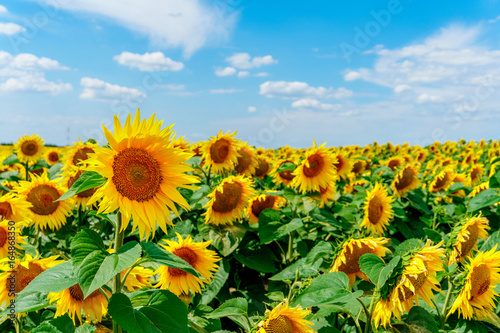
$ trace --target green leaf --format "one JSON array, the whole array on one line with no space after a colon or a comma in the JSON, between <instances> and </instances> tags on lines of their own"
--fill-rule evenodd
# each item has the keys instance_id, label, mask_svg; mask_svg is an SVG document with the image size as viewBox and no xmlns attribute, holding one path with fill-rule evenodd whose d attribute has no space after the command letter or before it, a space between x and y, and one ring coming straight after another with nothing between
<instances>
[{"instance_id":1,"label":"green leaf","mask_svg":"<svg viewBox=\"0 0 500 333\"><path fill-rule=\"evenodd\" d=\"M48 170L48 175L49 179L53 179L57 177L59 174L61 170L61 169L64 165L62 163L58 163L54 165Z\"/></svg>"},{"instance_id":2,"label":"green leaf","mask_svg":"<svg viewBox=\"0 0 500 333\"><path fill-rule=\"evenodd\" d=\"M198 229L201 234L206 241L212 241L211 245L212 245L225 257L229 256L233 251L237 249L244 236L247 231L243 225L231 225L220 228L211 226L201 221L198 225Z\"/></svg>"},{"instance_id":3,"label":"green leaf","mask_svg":"<svg viewBox=\"0 0 500 333\"><path fill-rule=\"evenodd\" d=\"M320 259L311 265L306 265L306 258L302 258L284 269L280 272L276 274L269 278L269 280L277 281L288 280L294 280L298 274L298 278L306 277L310 277L315 276L319 274L319 268L324 260Z\"/></svg>"},{"instance_id":4,"label":"green leaf","mask_svg":"<svg viewBox=\"0 0 500 333\"><path fill-rule=\"evenodd\" d=\"M87 323L85 323L77 328L76 327L75 333L92 333L96 331L96 327Z\"/></svg>"},{"instance_id":5,"label":"green leaf","mask_svg":"<svg viewBox=\"0 0 500 333\"><path fill-rule=\"evenodd\" d=\"M81 192L98 187L102 186L107 182L107 178L103 177L98 173L94 171L84 171L67 192L65 193L58 199L55 201L61 201L69 198Z\"/></svg>"},{"instance_id":6,"label":"green leaf","mask_svg":"<svg viewBox=\"0 0 500 333\"><path fill-rule=\"evenodd\" d=\"M442 235L438 232L434 230L428 228L424 228L423 230L429 239L436 243L439 243L442 239Z\"/></svg>"},{"instance_id":7,"label":"green leaf","mask_svg":"<svg viewBox=\"0 0 500 333\"><path fill-rule=\"evenodd\" d=\"M203 304L207 304L211 302L217 295L223 286L226 282L228 278L230 270L230 266L227 260L223 259L220 263L220 266L217 272L215 273L211 283L207 285L205 289L202 290L201 300L200 303Z\"/></svg>"},{"instance_id":8,"label":"green leaf","mask_svg":"<svg viewBox=\"0 0 500 333\"><path fill-rule=\"evenodd\" d=\"M49 322L44 322L30 332L35 333L65 333L65 332L60 330L53 325Z\"/></svg>"},{"instance_id":9,"label":"green leaf","mask_svg":"<svg viewBox=\"0 0 500 333\"><path fill-rule=\"evenodd\" d=\"M15 307L15 313L25 313L42 309L48 306L50 303L47 299L47 293L34 292L30 293L24 294L15 298L14 309ZM10 309L6 305L6 309L0 313L0 317L6 315L10 313Z\"/></svg>"},{"instance_id":10,"label":"green leaf","mask_svg":"<svg viewBox=\"0 0 500 333\"><path fill-rule=\"evenodd\" d=\"M4 160L3 160L2 164L5 165L11 165L17 163L19 163L19 161L16 154L12 154Z\"/></svg>"},{"instance_id":11,"label":"green leaf","mask_svg":"<svg viewBox=\"0 0 500 333\"><path fill-rule=\"evenodd\" d=\"M489 182L489 188L500 188L500 171L499 171L494 174L494 175L490 177Z\"/></svg>"},{"instance_id":12,"label":"green leaf","mask_svg":"<svg viewBox=\"0 0 500 333\"><path fill-rule=\"evenodd\" d=\"M166 290L159 290L152 295L147 305L136 309L133 308L130 299L125 295L121 293L117 293L112 296L108 305L108 312L120 327L129 332L146 333L176 332L183 333L188 333L188 310L185 304L176 296L172 293Z\"/></svg>"},{"instance_id":13,"label":"green leaf","mask_svg":"<svg viewBox=\"0 0 500 333\"><path fill-rule=\"evenodd\" d=\"M306 257L305 264L306 265L311 265L324 256L327 255L331 256L333 254L333 250L332 245L330 242L320 241L310 250Z\"/></svg>"},{"instance_id":14,"label":"green leaf","mask_svg":"<svg viewBox=\"0 0 500 333\"><path fill-rule=\"evenodd\" d=\"M480 250L482 252L488 251L492 249L496 244L497 248L499 243L500 245L500 231L495 231L495 232L490 235L489 235L481 247Z\"/></svg>"},{"instance_id":15,"label":"green leaf","mask_svg":"<svg viewBox=\"0 0 500 333\"><path fill-rule=\"evenodd\" d=\"M284 162L286 163L281 164L277 170L276 172L291 171L295 170L296 169L296 165L294 163L288 162Z\"/></svg>"},{"instance_id":16,"label":"green leaf","mask_svg":"<svg viewBox=\"0 0 500 333\"><path fill-rule=\"evenodd\" d=\"M392 272L396 267L401 259L401 256L395 256L386 266L383 260L374 254L369 253L361 256L359 260L360 270L365 273L373 284L375 284L376 288L379 289L386 283Z\"/></svg>"},{"instance_id":17,"label":"green leaf","mask_svg":"<svg viewBox=\"0 0 500 333\"><path fill-rule=\"evenodd\" d=\"M465 188L464 184L460 183L453 183L450 187L445 194L446 195L448 195L460 190L463 190Z\"/></svg>"},{"instance_id":18,"label":"green leaf","mask_svg":"<svg viewBox=\"0 0 500 333\"><path fill-rule=\"evenodd\" d=\"M468 211L473 212L478 210L482 208L490 206L500 202L500 197L498 189L486 189L475 196L471 199L468 205Z\"/></svg>"},{"instance_id":19,"label":"green leaf","mask_svg":"<svg viewBox=\"0 0 500 333\"><path fill-rule=\"evenodd\" d=\"M405 321L410 327L410 332L429 333L434 333L439 331L439 328L435 320L432 315L420 306L413 306L410 310L407 318Z\"/></svg>"},{"instance_id":20,"label":"green leaf","mask_svg":"<svg viewBox=\"0 0 500 333\"><path fill-rule=\"evenodd\" d=\"M408 192L407 197L410 201L410 205L421 212L427 215L428 215L432 214L427 205L422 198L422 197L417 194L413 192Z\"/></svg>"},{"instance_id":21,"label":"green leaf","mask_svg":"<svg viewBox=\"0 0 500 333\"><path fill-rule=\"evenodd\" d=\"M73 263L73 267L75 271L80 266L82 262L91 252L99 250L106 251L106 248L100 235L94 231L90 229L84 229L76 234L71 243L71 254Z\"/></svg>"},{"instance_id":22,"label":"green leaf","mask_svg":"<svg viewBox=\"0 0 500 333\"><path fill-rule=\"evenodd\" d=\"M59 264L48 269L40 274L31 281L17 296L35 292L57 292L69 288L77 283L77 278L73 274L73 264L71 260L60 264Z\"/></svg>"},{"instance_id":23,"label":"green leaf","mask_svg":"<svg viewBox=\"0 0 500 333\"><path fill-rule=\"evenodd\" d=\"M288 223L282 223L280 220L280 212L272 209L266 209L259 215L259 235L261 244L267 243L278 239L303 226L302 220L298 218L293 219Z\"/></svg>"},{"instance_id":24,"label":"green leaf","mask_svg":"<svg viewBox=\"0 0 500 333\"><path fill-rule=\"evenodd\" d=\"M152 261L166 266L180 269L193 275L197 277L201 278L200 274L190 265L186 261L179 257L165 250L159 246L151 242L142 241L141 246L144 252L144 256L148 257Z\"/></svg>"},{"instance_id":25,"label":"green leaf","mask_svg":"<svg viewBox=\"0 0 500 333\"><path fill-rule=\"evenodd\" d=\"M274 254L266 247L259 249L252 249L244 248L235 252L234 251L234 256L239 262L252 269L258 271L266 273L275 273L277 269L275 264L273 260Z\"/></svg>"},{"instance_id":26,"label":"green leaf","mask_svg":"<svg viewBox=\"0 0 500 333\"><path fill-rule=\"evenodd\" d=\"M206 315L207 318L218 318L230 316L241 315L246 315L248 310L248 301L244 298L233 298L228 300L222 304L215 310L211 313Z\"/></svg>"}]
</instances>

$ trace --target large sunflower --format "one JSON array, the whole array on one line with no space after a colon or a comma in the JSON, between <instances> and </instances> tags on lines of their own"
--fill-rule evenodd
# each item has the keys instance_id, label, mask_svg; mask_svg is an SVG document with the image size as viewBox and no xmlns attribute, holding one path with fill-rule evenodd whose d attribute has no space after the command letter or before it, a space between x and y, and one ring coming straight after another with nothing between
<instances>
[{"instance_id":1,"label":"large sunflower","mask_svg":"<svg viewBox=\"0 0 500 333\"><path fill-rule=\"evenodd\" d=\"M488 235L487 229L490 229L488 219L484 217L479 216L464 219L455 227L451 234L451 239L454 240L452 253L449 258L449 266L462 260L471 254L472 249L477 249L477 243L478 239L485 239Z\"/></svg>"},{"instance_id":2,"label":"large sunflower","mask_svg":"<svg viewBox=\"0 0 500 333\"><path fill-rule=\"evenodd\" d=\"M293 173L296 176L293 181L293 185L300 188L298 189L303 193L309 191L319 191L320 187L326 188L326 186L336 178L336 169L333 163L337 163L337 159L325 148L326 142L318 148L314 142L314 147L308 151L305 158L301 164L297 167Z\"/></svg>"},{"instance_id":3,"label":"large sunflower","mask_svg":"<svg viewBox=\"0 0 500 333\"><path fill-rule=\"evenodd\" d=\"M268 309L265 317L258 325L259 328L257 333L312 333L316 331L311 326L313 323L305 319L304 318L311 313L310 309L303 309L299 306L294 308L290 308L287 300L285 300L270 311Z\"/></svg>"},{"instance_id":4,"label":"large sunflower","mask_svg":"<svg viewBox=\"0 0 500 333\"><path fill-rule=\"evenodd\" d=\"M6 258L11 250L13 245L17 250L21 250L22 248L21 244L27 244L25 240L27 236L22 236L22 228L21 223L17 223L13 221L5 220L0 220L0 258Z\"/></svg>"},{"instance_id":5,"label":"large sunflower","mask_svg":"<svg viewBox=\"0 0 500 333\"><path fill-rule=\"evenodd\" d=\"M382 235L393 216L393 210L391 204L394 200L392 196L389 196L386 188L379 183L376 183L374 187L367 194L364 209L364 216L361 225L373 234Z\"/></svg>"},{"instance_id":6,"label":"large sunflower","mask_svg":"<svg viewBox=\"0 0 500 333\"><path fill-rule=\"evenodd\" d=\"M211 167L211 170L216 173L221 173L225 171L229 171L233 169L233 165L238 163L237 159L239 155L237 152L238 148L238 144L237 140L232 138L236 135L236 131L231 135L229 131L226 135L219 130L218 136L209 138L212 139L204 144L202 157L204 160L206 166Z\"/></svg>"},{"instance_id":7,"label":"large sunflower","mask_svg":"<svg viewBox=\"0 0 500 333\"><path fill-rule=\"evenodd\" d=\"M418 172L416 167L410 165L406 165L408 166L403 167L395 177L391 185L393 192L397 197L401 197L409 191L418 187L419 182L418 177Z\"/></svg>"},{"instance_id":8,"label":"large sunflower","mask_svg":"<svg viewBox=\"0 0 500 333\"><path fill-rule=\"evenodd\" d=\"M23 223L24 225L28 225L30 220L29 216L31 215L30 207L32 207L31 203L21 198L17 195L12 192L9 192L0 197L0 220L4 219L14 221L18 223Z\"/></svg>"},{"instance_id":9,"label":"large sunflower","mask_svg":"<svg viewBox=\"0 0 500 333\"><path fill-rule=\"evenodd\" d=\"M370 238L351 239L343 243L338 254L337 255L330 270L331 272L338 271L344 272L348 277L351 286L355 284L356 276L365 280L368 280L365 274L361 270L359 264L359 260L362 255L370 253L383 258L387 252L391 252L384 245L388 243L390 239L384 238L378 238L368 237Z\"/></svg>"},{"instance_id":10,"label":"large sunflower","mask_svg":"<svg viewBox=\"0 0 500 333\"><path fill-rule=\"evenodd\" d=\"M87 204L92 204L101 199L98 212L103 213L114 212L117 208L122 214L123 218L122 231L126 228L133 217L133 230L138 227L140 238L148 238L152 234L154 238L157 223L166 234L166 224L171 224L170 209L179 216L175 203L188 210L190 206L176 188L195 189L190 184L198 182L198 178L194 176L185 174L193 170L185 162L191 155L171 145L171 126L161 130L162 121L158 121L154 114L147 120L141 118L138 109L133 122L129 113L123 128L117 116L114 117L114 136L107 128L103 126L104 133L111 148L94 147L95 154L91 154L87 161L89 170L95 171L107 178L107 182L95 192Z\"/></svg>"},{"instance_id":11,"label":"large sunflower","mask_svg":"<svg viewBox=\"0 0 500 333\"><path fill-rule=\"evenodd\" d=\"M68 190L60 184L58 179L50 180L46 171L39 177L32 175L31 182L25 181L20 181L20 185L16 189L21 199L31 203L32 207L30 207L31 212L30 217L32 223L42 230L48 228L51 230L59 230L66 222L66 216L71 214L72 199L68 199L61 201L56 201Z\"/></svg>"},{"instance_id":12,"label":"large sunflower","mask_svg":"<svg viewBox=\"0 0 500 333\"><path fill-rule=\"evenodd\" d=\"M250 180L242 176L230 176L224 180L207 196L210 198L209 202L205 205L206 211L203 215L205 215L205 221L207 224L220 225L226 225L231 224L236 220L244 217L249 203L249 198L254 196L255 191Z\"/></svg>"},{"instance_id":13,"label":"large sunflower","mask_svg":"<svg viewBox=\"0 0 500 333\"><path fill-rule=\"evenodd\" d=\"M256 158L254 150L246 143L242 143L237 151L240 156L237 157L237 162L234 167L235 171L239 174L244 175L250 177L254 174L259 164L259 162Z\"/></svg>"},{"instance_id":14,"label":"large sunflower","mask_svg":"<svg viewBox=\"0 0 500 333\"><path fill-rule=\"evenodd\" d=\"M488 252L479 252L473 259L469 257L470 262L465 267L465 277L462 281L460 290L450 310L450 314L458 310L459 315L467 319L472 319L473 315L478 316L487 316L490 312L495 310L495 300L499 295L494 289L500 282L500 252L496 251L496 246Z\"/></svg>"},{"instance_id":15,"label":"large sunflower","mask_svg":"<svg viewBox=\"0 0 500 333\"><path fill-rule=\"evenodd\" d=\"M205 287L205 284L210 283L214 273L218 270L217 262L221 260L215 251L207 249L211 241L195 243L189 235L185 240L177 233L179 242L166 240L167 245L160 245L168 251L188 262L191 266L199 272L203 280L195 276L180 269L164 266L159 267L154 273L159 275L158 282L155 286L155 288L167 289L177 295L193 293L201 293L201 289Z\"/></svg>"},{"instance_id":16,"label":"large sunflower","mask_svg":"<svg viewBox=\"0 0 500 333\"><path fill-rule=\"evenodd\" d=\"M22 163L34 163L38 161L41 157L43 153L43 148L44 142L42 138L36 134L30 135L32 136L26 135L21 137L18 142L14 144L14 151L16 152L18 160Z\"/></svg>"},{"instance_id":17,"label":"large sunflower","mask_svg":"<svg viewBox=\"0 0 500 333\"><path fill-rule=\"evenodd\" d=\"M260 194L252 199L248 207L248 211L249 223L258 223L261 212L266 209L273 209L277 210L286 204L286 200L280 196L271 195L265 194Z\"/></svg>"},{"instance_id":18,"label":"large sunflower","mask_svg":"<svg viewBox=\"0 0 500 333\"><path fill-rule=\"evenodd\" d=\"M82 323L82 310L87 320L88 321L96 323L101 321L103 316L107 314L108 303L107 299L102 292L98 289L93 292L84 299L84 294L79 284L76 284L71 287L56 293L49 293L48 298L51 302L57 302L57 309L54 317L65 316L63 315L68 314L75 324L75 314L78 318L80 323ZM111 297L111 293L106 290L108 297Z\"/></svg>"}]
</instances>

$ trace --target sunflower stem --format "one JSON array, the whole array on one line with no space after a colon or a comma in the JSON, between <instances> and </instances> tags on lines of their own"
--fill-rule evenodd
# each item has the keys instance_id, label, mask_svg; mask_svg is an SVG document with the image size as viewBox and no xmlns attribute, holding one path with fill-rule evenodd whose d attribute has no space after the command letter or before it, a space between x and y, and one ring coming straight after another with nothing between
<instances>
[{"instance_id":1,"label":"sunflower stem","mask_svg":"<svg viewBox=\"0 0 500 333\"><path fill-rule=\"evenodd\" d=\"M31 180L29 178L29 172L28 167L29 169L29 164L27 161L25 164L24 162L25 170L25 175L26 181L27 181Z\"/></svg>"},{"instance_id":2,"label":"sunflower stem","mask_svg":"<svg viewBox=\"0 0 500 333\"><path fill-rule=\"evenodd\" d=\"M210 186L211 169L211 165L208 170L206 178L207 182L207 185Z\"/></svg>"},{"instance_id":3,"label":"sunflower stem","mask_svg":"<svg viewBox=\"0 0 500 333\"><path fill-rule=\"evenodd\" d=\"M444 327L445 327L448 315L448 306L453 288L453 284L450 277L448 277L448 288L443 309L441 316L442 324L442 328L444 331Z\"/></svg>"},{"instance_id":4,"label":"sunflower stem","mask_svg":"<svg viewBox=\"0 0 500 333\"><path fill-rule=\"evenodd\" d=\"M21 333L22 331L22 325L20 316L19 316L14 320L14 324L16 333Z\"/></svg>"},{"instance_id":5,"label":"sunflower stem","mask_svg":"<svg viewBox=\"0 0 500 333\"><path fill-rule=\"evenodd\" d=\"M117 253L123 244L124 232L122 229L122 215L120 210L117 215L117 221L116 225L115 234L114 253ZM113 294L120 293L122 289L121 276L121 271L115 277L114 283ZM113 333L121 333L122 330L114 320L113 323Z\"/></svg>"},{"instance_id":6,"label":"sunflower stem","mask_svg":"<svg viewBox=\"0 0 500 333\"><path fill-rule=\"evenodd\" d=\"M291 231L289 234L288 250L287 257L287 258L290 263L292 259L293 247L293 236Z\"/></svg>"},{"instance_id":7,"label":"sunflower stem","mask_svg":"<svg viewBox=\"0 0 500 333\"><path fill-rule=\"evenodd\" d=\"M124 286L127 278L128 278L128 276L135 267L143 263L149 261L146 259L140 259L137 261L131 266L130 267L125 274L121 282L122 286Z\"/></svg>"}]
</instances>

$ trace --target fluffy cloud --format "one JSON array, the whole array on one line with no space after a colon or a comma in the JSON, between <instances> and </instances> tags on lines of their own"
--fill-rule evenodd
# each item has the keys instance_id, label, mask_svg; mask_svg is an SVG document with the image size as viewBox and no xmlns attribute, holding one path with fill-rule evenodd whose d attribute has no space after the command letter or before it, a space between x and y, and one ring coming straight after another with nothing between
<instances>
[{"instance_id":1,"label":"fluffy cloud","mask_svg":"<svg viewBox=\"0 0 500 333\"><path fill-rule=\"evenodd\" d=\"M311 87L306 82L292 81L294 82L282 81L266 81L260 85L260 94L269 97L277 97L287 99L310 98L344 98L352 96L353 92L342 87L336 90L331 87L327 88L323 87Z\"/></svg>"},{"instance_id":2,"label":"fluffy cloud","mask_svg":"<svg viewBox=\"0 0 500 333\"><path fill-rule=\"evenodd\" d=\"M0 51L0 92L33 92L48 93L53 95L57 95L72 90L72 86L68 83L48 81L45 77L45 71L50 70L65 70L69 68L61 65L58 61L44 57L38 57L32 54L23 53L15 56L5 51Z\"/></svg>"},{"instance_id":3,"label":"fluffy cloud","mask_svg":"<svg viewBox=\"0 0 500 333\"><path fill-rule=\"evenodd\" d=\"M248 112L256 112L257 110L257 108L253 106L249 106L247 109Z\"/></svg>"},{"instance_id":4,"label":"fluffy cloud","mask_svg":"<svg viewBox=\"0 0 500 333\"><path fill-rule=\"evenodd\" d=\"M243 78L248 76L251 74L247 71L242 71L238 72L237 76L240 78Z\"/></svg>"},{"instance_id":5,"label":"fluffy cloud","mask_svg":"<svg viewBox=\"0 0 500 333\"><path fill-rule=\"evenodd\" d=\"M6 7L2 5L0 5L0 14L7 13L8 11Z\"/></svg>"},{"instance_id":6,"label":"fluffy cloud","mask_svg":"<svg viewBox=\"0 0 500 333\"><path fill-rule=\"evenodd\" d=\"M258 68L264 65L268 65L278 63L278 60L273 59L271 55L252 57L247 53L237 53L232 56L226 58L226 61L230 63L232 67L240 69L247 69Z\"/></svg>"},{"instance_id":7,"label":"fluffy cloud","mask_svg":"<svg viewBox=\"0 0 500 333\"><path fill-rule=\"evenodd\" d=\"M81 99L95 100L106 101L120 101L137 100L141 100L147 96L138 89L120 86L115 84L111 84L103 81L99 79L87 77L83 77L80 82L84 89L80 96Z\"/></svg>"},{"instance_id":8,"label":"fluffy cloud","mask_svg":"<svg viewBox=\"0 0 500 333\"><path fill-rule=\"evenodd\" d=\"M215 94L225 94L241 92L244 90L238 89L212 89L211 88L210 93Z\"/></svg>"},{"instance_id":9,"label":"fluffy cloud","mask_svg":"<svg viewBox=\"0 0 500 333\"><path fill-rule=\"evenodd\" d=\"M310 109L326 111L337 110L341 108L343 106L340 104L330 104L322 103L315 99L305 98L307 99L301 99L296 101L292 103L292 107L294 108L303 109Z\"/></svg>"},{"instance_id":10,"label":"fluffy cloud","mask_svg":"<svg viewBox=\"0 0 500 333\"><path fill-rule=\"evenodd\" d=\"M183 49L184 53L188 56L208 43L216 43L227 40L236 22L239 13L237 9L222 11L215 5L209 2L200 0L163 0L160 6L157 0L134 1L130 0L81 0L77 1L66 1L58 2L59 8L76 12L86 12L107 18L130 30L147 35L154 44L166 47L179 47ZM52 4L54 0L37 0L44 3Z\"/></svg>"},{"instance_id":11,"label":"fluffy cloud","mask_svg":"<svg viewBox=\"0 0 500 333\"><path fill-rule=\"evenodd\" d=\"M355 71L350 71L344 75L344 80L347 81L353 81L361 78L361 74Z\"/></svg>"},{"instance_id":12,"label":"fluffy cloud","mask_svg":"<svg viewBox=\"0 0 500 333\"><path fill-rule=\"evenodd\" d=\"M22 32L27 30L23 27L15 23L0 23L0 34L11 35L13 35Z\"/></svg>"},{"instance_id":13,"label":"fluffy cloud","mask_svg":"<svg viewBox=\"0 0 500 333\"><path fill-rule=\"evenodd\" d=\"M183 69L184 65L183 63L174 61L170 58L165 56L162 52L158 52L141 54L137 54L129 52L122 52L121 54L113 57L114 60L121 65L128 66L132 68L137 68L141 71L179 71Z\"/></svg>"},{"instance_id":14,"label":"fluffy cloud","mask_svg":"<svg viewBox=\"0 0 500 333\"><path fill-rule=\"evenodd\" d=\"M235 68L231 67L226 67L224 68L217 68L215 72L216 75L220 77L229 76L233 75L237 73L237 71Z\"/></svg>"}]
</instances>

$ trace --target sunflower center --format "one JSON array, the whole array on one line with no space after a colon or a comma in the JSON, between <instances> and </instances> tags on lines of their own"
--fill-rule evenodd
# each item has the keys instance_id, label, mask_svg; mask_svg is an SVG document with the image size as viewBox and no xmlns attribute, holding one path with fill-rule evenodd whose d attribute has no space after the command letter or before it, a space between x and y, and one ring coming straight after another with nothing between
<instances>
[{"instance_id":1,"label":"sunflower center","mask_svg":"<svg viewBox=\"0 0 500 333\"><path fill-rule=\"evenodd\" d=\"M7 232L4 228L0 228L0 248L1 248L6 244L7 238Z\"/></svg>"},{"instance_id":2,"label":"sunflower center","mask_svg":"<svg viewBox=\"0 0 500 333\"><path fill-rule=\"evenodd\" d=\"M225 139L220 139L210 146L210 153L212 160L216 163L224 163L229 153L230 147L230 142Z\"/></svg>"},{"instance_id":3,"label":"sunflower center","mask_svg":"<svg viewBox=\"0 0 500 333\"><path fill-rule=\"evenodd\" d=\"M463 241L461 244L461 249L462 249L460 254L461 258L465 258L470 252L476 243L478 239L478 234L479 232L477 224L472 224L467 227L468 236L467 240Z\"/></svg>"},{"instance_id":4,"label":"sunflower center","mask_svg":"<svg viewBox=\"0 0 500 333\"><path fill-rule=\"evenodd\" d=\"M362 255L369 253L374 253L374 250L367 245L363 243L359 247L356 242L352 247L348 246L345 247L345 251L344 256L346 261L339 266L339 270L347 274L352 274L356 273L360 271L359 260Z\"/></svg>"},{"instance_id":5,"label":"sunflower center","mask_svg":"<svg viewBox=\"0 0 500 333\"><path fill-rule=\"evenodd\" d=\"M101 294L100 290L96 290L90 294L87 298L84 298L84 294L79 284L76 284L69 288L69 292L72 298L76 301L81 301L93 298Z\"/></svg>"},{"instance_id":6,"label":"sunflower center","mask_svg":"<svg viewBox=\"0 0 500 333\"><path fill-rule=\"evenodd\" d=\"M277 318L270 320L266 328L265 329L266 333L293 333L294 331L294 326L292 320L285 316L279 315Z\"/></svg>"},{"instance_id":7,"label":"sunflower center","mask_svg":"<svg viewBox=\"0 0 500 333\"><path fill-rule=\"evenodd\" d=\"M398 288L398 297L401 302L403 302L410 298L414 295L413 291L411 289L404 285L403 284L399 290Z\"/></svg>"},{"instance_id":8,"label":"sunflower center","mask_svg":"<svg viewBox=\"0 0 500 333\"><path fill-rule=\"evenodd\" d=\"M159 192L161 183L163 179L158 162L145 150L136 148L126 148L116 155L112 164L113 172L112 180L118 192L123 196L131 200L141 202L150 200Z\"/></svg>"},{"instance_id":9,"label":"sunflower center","mask_svg":"<svg viewBox=\"0 0 500 333\"><path fill-rule=\"evenodd\" d=\"M35 141L29 140L30 141L26 141L21 145L21 149L22 153L28 156L32 156L36 154L37 153L39 149L38 145Z\"/></svg>"},{"instance_id":10,"label":"sunflower center","mask_svg":"<svg viewBox=\"0 0 500 333\"><path fill-rule=\"evenodd\" d=\"M442 178L438 178L435 184L435 188L437 189L440 189L446 185L449 179L447 173L444 173L444 176Z\"/></svg>"},{"instance_id":11,"label":"sunflower center","mask_svg":"<svg viewBox=\"0 0 500 333\"><path fill-rule=\"evenodd\" d=\"M399 160L395 159L389 161L388 166L394 171L397 167L401 166L401 162Z\"/></svg>"},{"instance_id":12,"label":"sunflower center","mask_svg":"<svg viewBox=\"0 0 500 333\"><path fill-rule=\"evenodd\" d=\"M263 158L258 158L258 167L256 168L255 175L257 177L261 177L265 175L269 170L269 165L265 159Z\"/></svg>"},{"instance_id":13,"label":"sunflower center","mask_svg":"<svg viewBox=\"0 0 500 333\"><path fill-rule=\"evenodd\" d=\"M18 293L22 291L33 279L44 271L38 264L30 262L28 265L28 269L18 264L17 270L15 274L11 274L10 277L15 279L15 292ZM7 285L7 290L9 290L9 286ZM10 282L7 280L7 284Z\"/></svg>"},{"instance_id":14,"label":"sunflower center","mask_svg":"<svg viewBox=\"0 0 500 333\"><path fill-rule=\"evenodd\" d=\"M480 170L476 168L472 170L471 175L471 180L473 183L477 181L479 179L478 174L479 176Z\"/></svg>"},{"instance_id":15,"label":"sunflower center","mask_svg":"<svg viewBox=\"0 0 500 333\"><path fill-rule=\"evenodd\" d=\"M339 156L337 158L338 162L333 164L337 171L338 171L342 170L345 164L345 162L343 158Z\"/></svg>"},{"instance_id":16,"label":"sunflower center","mask_svg":"<svg viewBox=\"0 0 500 333\"><path fill-rule=\"evenodd\" d=\"M358 161L354 163L352 168L352 172L356 174L360 174L364 169L364 163L362 161Z\"/></svg>"},{"instance_id":17,"label":"sunflower center","mask_svg":"<svg viewBox=\"0 0 500 333\"><path fill-rule=\"evenodd\" d=\"M403 171L401 175L400 175L395 183L395 186L397 190L402 190L406 188L411 185L414 175L413 171L410 167L406 167Z\"/></svg>"},{"instance_id":18,"label":"sunflower center","mask_svg":"<svg viewBox=\"0 0 500 333\"><path fill-rule=\"evenodd\" d=\"M59 154L56 152L50 152L48 155L48 160L51 162L58 162L59 160Z\"/></svg>"},{"instance_id":19,"label":"sunflower center","mask_svg":"<svg viewBox=\"0 0 500 333\"><path fill-rule=\"evenodd\" d=\"M382 201L379 196L375 196L370 200L368 210L368 219L369 219L371 223L376 224L379 222L383 214L383 205Z\"/></svg>"},{"instance_id":20,"label":"sunflower center","mask_svg":"<svg viewBox=\"0 0 500 333\"><path fill-rule=\"evenodd\" d=\"M237 158L237 164L235 165L235 169L237 173L242 173L246 170L247 170L251 163L251 157L249 153L245 150L241 149L237 151L241 156Z\"/></svg>"},{"instance_id":21,"label":"sunflower center","mask_svg":"<svg viewBox=\"0 0 500 333\"><path fill-rule=\"evenodd\" d=\"M226 183L223 185L222 192L216 191L215 195L215 199L212 208L214 211L222 213L229 212L233 210L237 207L241 200L243 190L241 185L236 182L234 183Z\"/></svg>"},{"instance_id":22,"label":"sunflower center","mask_svg":"<svg viewBox=\"0 0 500 333\"><path fill-rule=\"evenodd\" d=\"M253 214L257 217L259 217L261 212L266 209L273 208L274 205L277 197L268 195L262 200L260 199L255 200L252 205L251 209Z\"/></svg>"},{"instance_id":23,"label":"sunflower center","mask_svg":"<svg viewBox=\"0 0 500 333\"><path fill-rule=\"evenodd\" d=\"M292 170L285 170L287 171L283 171L279 172L279 176L284 179L290 181L294 179L295 175L292 174ZM284 164L285 163L294 163L288 160L281 163L280 166Z\"/></svg>"},{"instance_id":24,"label":"sunflower center","mask_svg":"<svg viewBox=\"0 0 500 333\"><path fill-rule=\"evenodd\" d=\"M12 213L12 209L10 203L6 202L0 202L0 216L4 219L9 219Z\"/></svg>"},{"instance_id":25,"label":"sunflower center","mask_svg":"<svg viewBox=\"0 0 500 333\"><path fill-rule=\"evenodd\" d=\"M491 273L489 267L485 264L480 264L478 267L474 267L470 277L471 285L471 300L482 295L489 289L491 281Z\"/></svg>"},{"instance_id":26,"label":"sunflower center","mask_svg":"<svg viewBox=\"0 0 500 333\"><path fill-rule=\"evenodd\" d=\"M86 198L90 197L94 194L97 189L98 188L93 188L78 193L77 196L77 197L82 198ZM78 171L73 177L69 177L68 184L67 183L68 188L72 188L71 187L80 177L82 173L82 171Z\"/></svg>"},{"instance_id":27,"label":"sunflower center","mask_svg":"<svg viewBox=\"0 0 500 333\"><path fill-rule=\"evenodd\" d=\"M94 153L94 151L93 149L88 147L83 147L85 148L78 149L73 158L72 161L74 165L78 165L81 162L88 159L88 154L90 153Z\"/></svg>"},{"instance_id":28,"label":"sunflower center","mask_svg":"<svg viewBox=\"0 0 500 333\"><path fill-rule=\"evenodd\" d=\"M59 205L59 201L55 201L60 197L60 195L56 188L49 185L38 185L30 191L27 196L27 200L34 206L30 208L35 214L42 215L49 215L55 211Z\"/></svg>"},{"instance_id":29,"label":"sunflower center","mask_svg":"<svg viewBox=\"0 0 500 333\"><path fill-rule=\"evenodd\" d=\"M173 250L173 254L181 258L187 262L193 267L197 260L197 256L195 252L189 248L183 247ZM177 268L169 267L168 270L170 274L171 275L175 277L176 276L184 276L188 274L188 273L182 270Z\"/></svg>"},{"instance_id":30,"label":"sunflower center","mask_svg":"<svg viewBox=\"0 0 500 333\"><path fill-rule=\"evenodd\" d=\"M323 157L318 154L315 154L308 157L309 167L306 166L308 165L304 165L303 170L304 175L307 177L313 177L319 174L322 170L324 166L324 161Z\"/></svg>"},{"instance_id":31,"label":"sunflower center","mask_svg":"<svg viewBox=\"0 0 500 333\"><path fill-rule=\"evenodd\" d=\"M426 281L428 276L428 272L426 270L425 272L419 273L416 278L412 276L410 276L408 277L410 281L414 287L416 292L424 285Z\"/></svg>"}]
</instances>

